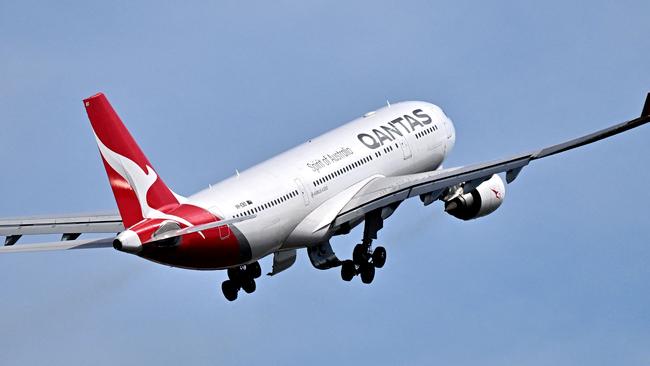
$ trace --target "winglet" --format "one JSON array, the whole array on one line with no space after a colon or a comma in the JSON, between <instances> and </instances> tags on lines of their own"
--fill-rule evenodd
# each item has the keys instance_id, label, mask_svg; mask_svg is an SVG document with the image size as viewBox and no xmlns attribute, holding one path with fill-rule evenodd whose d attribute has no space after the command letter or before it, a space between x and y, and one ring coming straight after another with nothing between
<instances>
[{"instance_id":1,"label":"winglet","mask_svg":"<svg viewBox=\"0 0 650 366\"><path fill-rule=\"evenodd\" d=\"M646 98L644 106L642 112L641 117L645 117L650 116L650 93L648 93Z\"/></svg>"}]
</instances>

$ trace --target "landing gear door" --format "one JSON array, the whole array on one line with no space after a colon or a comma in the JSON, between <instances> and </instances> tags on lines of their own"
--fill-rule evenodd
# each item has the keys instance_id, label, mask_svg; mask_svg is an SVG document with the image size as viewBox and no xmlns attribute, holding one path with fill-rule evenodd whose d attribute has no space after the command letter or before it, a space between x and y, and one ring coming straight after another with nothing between
<instances>
[{"instance_id":1,"label":"landing gear door","mask_svg":"<svg viewBox=\"0 0 650 366\"><path fill-rule=\"evenodd\" d=\"M309 205L309 198L306 191L304 186L301 180L297 178L294 180L302 197L303 197L304 205L307 206Z\"/></svg>"},{"instance_id":2,"label":"landing gear door","mask_svg":"<svg viewBox=\"0 0 650 366\"><path fill-rule=\"evenodd\" d=\"M297 255L296 254L296 249L291 250L279 252L274 253L273 261L273 265L272 272L268 273L269 277L275 275L285 270L290 267L295 263Z\"/></svg>"},{"instance_id":3,"label":"landing gear door","mask_svg":"<svg viewBox=\"0 0 650 366\"><path fill-rule=\"evenodd\" d=\"M408 143L406 140L407 139L400 139L399 142L398 142L403 153L403 159L406 160L411 158L412 156L412 152Z\"/></svg>"}]
</instances>

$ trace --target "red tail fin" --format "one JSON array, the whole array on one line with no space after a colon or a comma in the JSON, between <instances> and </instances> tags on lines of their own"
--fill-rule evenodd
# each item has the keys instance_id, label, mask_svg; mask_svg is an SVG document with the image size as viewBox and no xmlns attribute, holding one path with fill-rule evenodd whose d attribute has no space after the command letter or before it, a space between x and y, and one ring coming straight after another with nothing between
<instances>
[{"instance_id":1,"label":"red tail fin","mask_svg":"<svg viewBox=\"0 0 650 366\"><path fill-rule=\"evenodd\" d=\"M179 204L178 199L157 174L150 163L103 94L99 93L84 100L84 104L95 135L102 159L125 227L127 228L148 217L154 212L168 206L173 207Z\"/></svg>"}]
</instances>

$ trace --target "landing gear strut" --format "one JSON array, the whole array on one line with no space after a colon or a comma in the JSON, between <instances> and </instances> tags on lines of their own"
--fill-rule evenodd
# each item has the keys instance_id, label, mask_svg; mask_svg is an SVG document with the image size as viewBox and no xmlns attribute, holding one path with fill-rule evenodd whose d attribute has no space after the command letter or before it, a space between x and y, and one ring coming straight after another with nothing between
<instances>
[{"instance_id":1,"label":"landing gear strut","mask_svg":"<svg viewBox=\"0 0 650 366\"><path fill-rule=\"evenodd\" d=\"M255 279L261 277L261 268L258 262L227 269L228 278L229 279L223 282L221 287L225 298L230 301L233 301L237 299L239 290L242 289L247 293L253 293L256 289L256 284Z\"/></svg>"},{"instance_id":2,"label":"landing gear strut","mask_svg":"<svg viewBox=\"0 0 650 366\"><path fill-rule=\"evenodd\" d=\"M362 282L369 285L374 280L376 268L382 268L386 261L386 248L379 246L373 250L372 245L372 241L377 238L377 233L383 226L382 210L376 210L367 214L365 219L364 234L362 243L356 245L353 251L352 260L347 260L342 263L341 270L341 276L344 281L351 281L355 275L360 275Z\"/></svg>"}]
</instances>

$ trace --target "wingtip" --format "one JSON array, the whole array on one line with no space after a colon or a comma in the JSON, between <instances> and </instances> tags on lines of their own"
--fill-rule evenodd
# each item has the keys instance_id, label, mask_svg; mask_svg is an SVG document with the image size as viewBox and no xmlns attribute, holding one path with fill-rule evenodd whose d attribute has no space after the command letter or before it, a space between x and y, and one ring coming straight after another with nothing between
<instances>
[{"instance_id":1,"label":"wingtip","mask_svg":"<svg viewBox=\"0 0 650 366\"><path fill-rule=\"evenodd\" d=\"M646 97L646 98L643 109L641 115L641 117L645 117L650 116L650 92L649 92Z\"/></svg>"}]
</instances>

